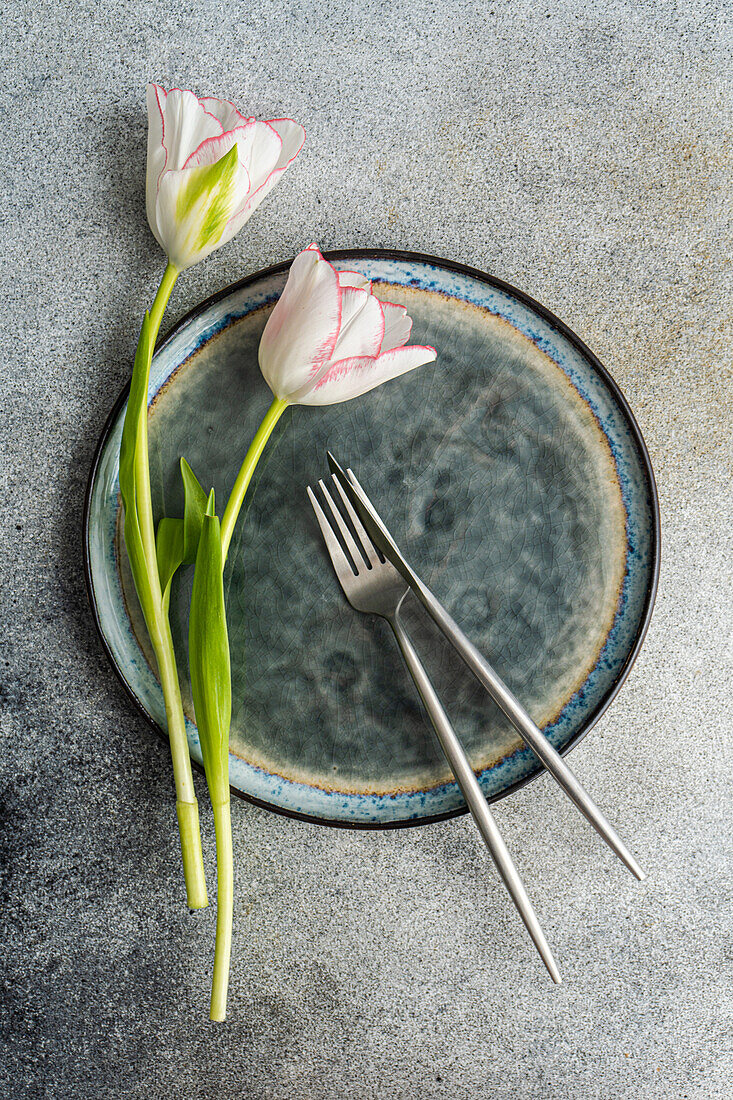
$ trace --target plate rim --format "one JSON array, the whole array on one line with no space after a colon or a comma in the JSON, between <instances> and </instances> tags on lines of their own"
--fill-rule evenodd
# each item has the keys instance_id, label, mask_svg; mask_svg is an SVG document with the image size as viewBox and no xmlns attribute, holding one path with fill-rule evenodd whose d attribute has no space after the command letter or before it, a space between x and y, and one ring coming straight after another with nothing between
<instances>
[{"instance_id":1,"label":"plate rim","mask_svg":"<svg viewBox=\"0 0 733 1100\"><path fill-rule=\"evenodd\" d=\"M606 367L582 339L564 322L532 296L500 278L460 262L423 253L387 248L351 248L325 251L323 255L328 261L370 260L388 260L425 264L472 278L511 296L538 315L570 343L590 364L608 388L628 423L648 484L652 524L651 552L652 568L645 595L643 613L631 648L608 690L581 726L560 751L563 757L579 744L594 727L615 699L633 667L647 634L657 595L661 561L661 521L657 485L647 445L626 397ZM92 494L103 450L110 432L129 393L129 380L123 388L106 419L96 444L84 497L81 529L85 588L97 636L115 675L132 705L161 740L168 744L168 734L156 723L137 697L120 670L104 633L94 590L89 543L89 529ZM328 827L355 830L389 830L421 826L462 816L469 811L465 806L423 817L394 821L358 822L332 819L279 806L230 786L231 792L246 802L284 817ZM156 343L155 354L163 349L182 329L212 306L258 281L287 271L293 261L287 260L259 270L230 284L201 300L174 323ZM508 785L505 789L487 797L488 803L494 803L512 794L545 772L546 768L535 757L536 767L530 773ZM192 758L191 764L201 775L204 768Z\"/></svg>"}]
</instances>

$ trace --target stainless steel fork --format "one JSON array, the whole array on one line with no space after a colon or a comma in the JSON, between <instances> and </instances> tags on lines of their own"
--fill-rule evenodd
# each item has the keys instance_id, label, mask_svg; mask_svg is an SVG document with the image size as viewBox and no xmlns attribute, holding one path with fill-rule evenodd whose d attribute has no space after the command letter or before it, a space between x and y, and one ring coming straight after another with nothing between
<instances>
[{"instance_id":1,"label":"stainless steel fork","mask_svg":"<svg viewBox=\"0 0 733 1100\"><path fill-rule=\"evenodd\" d=\"M550 774L608 845L638 880L644 881L646 874L619 835L573 773L562 757L507 686L405 559L385 525L351 469L344 471L329 451L328 462L332 473L357 512L372 543L394 566L415 594L438 627L510 721Z\"/></svg>"},{"instance_id":2,"label":"stainless steel fork","mask_svg":"<svg viewBox=\"0 0 733 1100\"><path fill-rule=\"evenodd\" d=\"M560 974L533 907L472 768L425 669L399 618L400 607L410 588L391 563L381 559L335 475L333 481L352 528L348 526L339 508L332 498L323 480L318 483L333 520L329 521L311 487L307 490L338 579L349 602L356 610L381 616L390 624L405 661L427 711L447 760L480 832L513 901L554 982L561 984ZM340 533L349 556L344 552L335 531Z\"/></svg>"}]
</instances>

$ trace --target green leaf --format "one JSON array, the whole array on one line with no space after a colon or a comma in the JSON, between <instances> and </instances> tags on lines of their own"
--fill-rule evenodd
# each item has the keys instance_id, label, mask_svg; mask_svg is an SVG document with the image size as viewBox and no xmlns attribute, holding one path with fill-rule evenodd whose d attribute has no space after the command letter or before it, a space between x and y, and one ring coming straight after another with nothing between
<instances>
[{"instance_id":1,"label":"green leaf","mask_svg":"<svg viewBox=\"0 0 733 1100\"><path fill-rule=\"evenodd\" d=\"M183 561L184 535L184 523L182 519L164 517L159 523L156 535L156 555L164 608L167 614L169 605L170 593L170 587L173 577Z\"/></svg>"},{"instance_id":2,"label":"green leaf","mask_svg":"<svg viewBox=\"0 0 733 1100\"><path fill-rule=\"evenodd\" d=\"M147 375L152 339L150 317L146 311L136 352L121 442L119 477L120 491L124 507L124 537L133 576L145 619L149 625L154 614L153 597L148 578L146 560L137 509L135 473L135 460L142 418L147 415Z\"/></svg>"},{"instance_id":3,"label":"green leaf","mask_svg":"<svg viewBox=\"0 0 733 1100\"><path fill-rule=\"evenodd\" d=\"M189 622L189 658L192 693L207 782L213 802L221 802L229 798L228 758L231 711L231 671L223 587L220 523L214 512L214 490L209 495L197 553Z\"/></svg>"},{"instance_id":4,"label":"green leaf","mask_svg":"<svg viewBox=\"0 0 733 1100\"><path fill-rule=\"evenodd\" d=\"M183 456L180 461L180 466L184 489L185 498L184 515L184 538L182 563L187 564L194 564L196 558L202 525L207 506L207 495Z\"/></svg>"},{"instance_id":5,"label":"green leaf","mask_svg":"<svg viewBox=\"0 0 733 1100\"><path fill-rule=\"evenodd\" d=\"M191 564L195 562L207 501L206 494L185 459L181 458L180 462L185 498L184 519L165 517L159 523L156 535L156 556L164 607L167 614L170 598L170 586L174 575L182 564Z\"/></svg>"}]
</instances>

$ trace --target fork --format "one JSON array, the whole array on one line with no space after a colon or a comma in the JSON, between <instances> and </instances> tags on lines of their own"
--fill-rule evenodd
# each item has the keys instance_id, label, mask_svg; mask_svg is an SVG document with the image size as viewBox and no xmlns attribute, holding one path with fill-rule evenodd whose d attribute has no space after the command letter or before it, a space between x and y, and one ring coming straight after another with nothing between
<instances>
[{"instance_id":1,"label":"fork","mask_svg":"<svg viewBox=\"0 0 733 1100\"><path fill-rule=\"evenodd\" d=\"M333 481L353 530L353 535L322 479L318 485L333 518L333 523L328 519L311 487L307 491L338 579L348 601L355 610L380 616L389 623L408 669L414 681L450 767L500 875L553 981L559 985L562 979L531 902L474 772L430 679L399 617L400 608L410 588L391 562L382 560L337 479L333 474ZM343 550L335 530L340 534L349 555Z\"/></svg>"},{"instance_id":2,"label":"fork","mask_svg":"<svg viewBox=\"0 0 733 1100\"><path fill-rule=\"evenodd\" d=\"M616 831L549 740L539 728L519 701L407 562L351 469L344 471L329 451L328 456L329 467L360 517L372 543L383 556L390 560L423 605L438 627L460 655L468 667L491 696L551 775L612 850L639 881L644 881L646 874Z\"/></svg>"}]
</instances>

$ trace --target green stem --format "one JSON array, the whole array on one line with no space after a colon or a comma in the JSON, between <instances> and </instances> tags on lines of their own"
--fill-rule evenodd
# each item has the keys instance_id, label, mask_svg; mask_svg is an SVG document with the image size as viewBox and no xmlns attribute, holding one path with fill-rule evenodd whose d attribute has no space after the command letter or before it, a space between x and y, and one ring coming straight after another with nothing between
<instances>
[{"instance_id":1,"label":"green stem","mask_svg":"<svg viewBox=\"0 0 733 1100\"><path fill-rule=\"evenodd\" d=\"M267 442L280 417L288 406L288 402L276 397L270 406L246 454L225 509L221 525L222 556L223 564L226 560L234 528L248 487L258 461Z\"/></svg>"},{"instance_id":2,"label":"green stem","mask_svg":"<svg viewBox=\"0 0 733 1100\"><path fill-rule=\"evenodd\" d=\"M214 779L207 772L214 815L216 842L217 876L217 918L214 969L212 983L210 1017L211 1021L225 1021L226 1010L232 941L233 911L233 851L228 781L216 782L216 793L212 786ZM221 524L222 570L225 563L234 528L248 487L260 456L275 426L288 405L287 401L274 398L246 454L225 509ZM223 744L225 775L228 775L228 737Z\"/></svg>"},{"instance_id":3,"label":"green stem","mask_svg":"<svg viewBox=\"0 0 733 1100\"><path fill-rule=\"evenodd\" d=\"M156 659L164 698L176 793L176 806L188 908L204 908L208 903L202 854L197 801L195 793L179 682L168 614L163 602L157 564L150 478L147 413L141 417L135 447L135 489L138 517L146 565L146 579L152 595L150 620L147 625ZM178 274L177 268L168 263L150 313L150 337L146 368L145 393L147 392L153 350L164 312Z\"/></svg>"},{"instance_id":4,"label":"green stem","mask_svg":"<svg viewBox=\"0 0 733 1100\"><path fill-rule=\"evenodd\" d=\"M230 805L228 797L226 801L213 804L216 841L217 877L217 916L214 967L211 996L210 1017L212 1021L225 1021L232 941L233 911L233 856Z\"/></svg>"},{"instance_id":5,"label":"green stem","mask_svg":"<svg viewBox=\"0 0 733 1100\"><path fill-rule=\"evenodd\" d=\"M147 415L141 417L135 455L135 465L136 495L139 521L144 548L149 567L156 562L155 539L150 482ZM168 262L150 312L150 353L147 364L147 379L148 383L152 355L164 312L179 273L173 265ZM157 577L157 563L154 569Z\"/></svg>"},{"instance_id":6,"label":"green stem","mask_svg":"<svg viewBox=\"0 0 733 1100\"><path fill-rule=\"evenodd\" d=\"M176 790L176 810L179 827L179 835L188 907L192 909L205 908L208 904L208 900L203 862L198 804L194 791L191 764L173 642L167 613L163 611L164 644L156 649L159 673L164 696L171 754Z\"/></svg>"}]
</instances>

